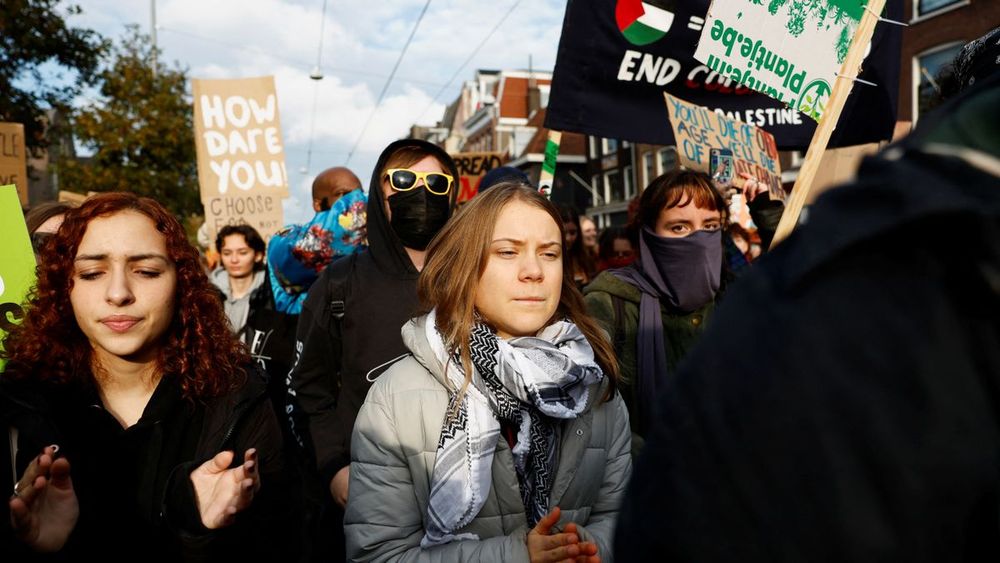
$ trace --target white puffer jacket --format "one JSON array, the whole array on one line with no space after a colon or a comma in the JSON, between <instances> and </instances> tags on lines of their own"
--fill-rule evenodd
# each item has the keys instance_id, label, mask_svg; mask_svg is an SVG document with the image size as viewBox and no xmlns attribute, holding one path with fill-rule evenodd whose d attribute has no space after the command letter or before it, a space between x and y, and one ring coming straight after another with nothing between
<instances>
[{"instance_id":1,"label":"white puffer jacket","mask_svg":"<svg viewBox=\"0 0 1000 563\"><path fill-rule=\"evenodd\" d=\"M403 327L403 341L413 354L391 366L373 385L354 425L349 500L344 521L348 556L352 561L443 561L528 562L526 535L529 531L510 448L504 439L499 440L493 460L492 487L480 514L458 533L477 533L479 541L462 540L428 549L420 548L437 445L449 398L442 365L431 351L424 335L425 317L416 318ZM559 527L575 521L583 540L596 542L603 562L612 562L611 544L618 510L631 473L629 415L618 393L611 401L603 402L603 388L592 387L588 408L577 419L563 421L555 480L550 495L550 507L560 506L562 513Z\"/></svg>"}]
</instances>

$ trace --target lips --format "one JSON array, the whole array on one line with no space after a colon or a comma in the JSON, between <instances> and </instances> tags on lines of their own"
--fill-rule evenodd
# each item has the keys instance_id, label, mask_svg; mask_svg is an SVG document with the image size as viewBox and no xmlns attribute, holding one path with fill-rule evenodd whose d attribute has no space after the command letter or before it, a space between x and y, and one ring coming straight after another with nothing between
<instances>
[{"instance_id":1,"label":"lips","mask_svg":"<svg viewBox=\"0 0 1000 563\"><path fill-rule=\"evenodd\" d=\"M112 330L112 331L121 333L129 330L141 320L140 318L124 315L114 315L100 319L100 322Z\"/></svg>"}]
</instances>

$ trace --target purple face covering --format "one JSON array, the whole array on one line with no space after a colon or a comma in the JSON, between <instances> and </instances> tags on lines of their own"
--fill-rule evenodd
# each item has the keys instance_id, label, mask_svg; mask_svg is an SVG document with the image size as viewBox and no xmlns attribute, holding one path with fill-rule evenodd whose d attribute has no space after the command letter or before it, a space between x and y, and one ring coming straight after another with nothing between
<instances>
[{"instance_id":1,"label":"purple face covering","mask_svg":"<svg viewBox=\"0 0 1000 563\"><path fill-rule=\"evenodd\" d=\"M667 366L660 301L665 301L669 309L684 313L692 312L712 301L720 285L723 249L720 231L698 231L682 238L661 237L644 227L640 233L639 250L639 261L630 267L610 271L614 275L641 291L639 323L637 338L637 393L643 403L639 413L641 419L649 418L657 391L657 383L666 379Z\"/></svg>"}]
</instances>

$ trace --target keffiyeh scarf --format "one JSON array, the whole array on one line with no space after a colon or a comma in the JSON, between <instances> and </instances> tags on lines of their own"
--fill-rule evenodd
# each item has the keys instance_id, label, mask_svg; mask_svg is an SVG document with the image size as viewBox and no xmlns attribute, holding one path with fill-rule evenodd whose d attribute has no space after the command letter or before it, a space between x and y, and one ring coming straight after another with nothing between
<instances>
[{"instance_id":1,"label":"keffiyeh scarf","mask_svg":"<svg viewBox=\"0 0 1000 563\"><path fill-rule=\"evenodd\" d=\"M422 547L429 547L463 539L479 539L475 534L454 534L478 516L491 488L492 460L501 432L501 422L519 430L512 453L529 526L534 526L547 512L554 471L558 419L571 419L583 412L588 402L588 387L603 380L603 373L594 360L593 350L577 325L562 320L546 327L535 336L502 340L483 323L477 322L470 335L471 356L474 374L464 396L459 396L465 377L458 351L449 351L435 325L436 315L433 310L426 319L426 336L434 353L444 366L451 386L451 398L437 447Z\"/></svg>"}]
</instances>

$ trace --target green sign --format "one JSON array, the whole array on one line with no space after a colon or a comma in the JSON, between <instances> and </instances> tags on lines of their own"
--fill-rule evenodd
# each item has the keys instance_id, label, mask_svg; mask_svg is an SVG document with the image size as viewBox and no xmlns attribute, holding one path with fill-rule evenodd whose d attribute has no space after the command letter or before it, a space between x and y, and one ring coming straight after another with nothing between
<instances>
[{"instance_id":1,"label":"green sign","mask_svg":"<svg viewBox=\"0 0 1000 563\"><path fill-rule=\"evenodd\" d=\"M14 185L0 186L0 254L0 347L8 331L23 318L24 312L22 307L26 296L35 282L35 260L22 212L18 194ZM0 372L6 362L0 359Z\"/></svg>"}]
</instances>

